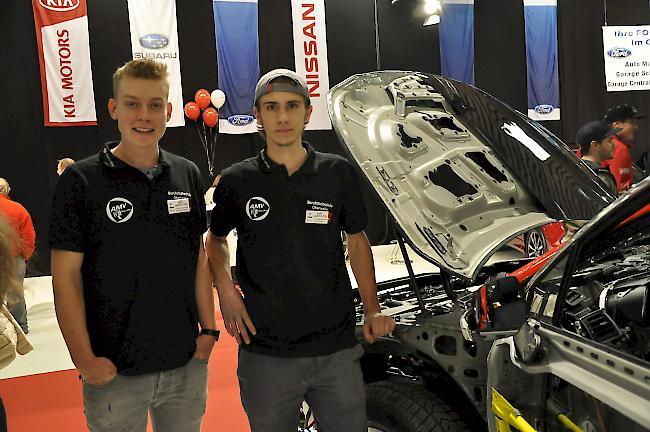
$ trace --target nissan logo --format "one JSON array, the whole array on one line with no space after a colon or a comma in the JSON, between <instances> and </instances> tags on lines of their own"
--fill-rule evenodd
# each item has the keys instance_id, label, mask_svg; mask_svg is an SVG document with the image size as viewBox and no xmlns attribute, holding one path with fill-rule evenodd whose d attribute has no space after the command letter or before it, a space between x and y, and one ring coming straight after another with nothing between
<instances>
[{"instance_id":1,"label":"nissan logo","mask_svg":"<svg viewBox=\"0 0 650 432\"><path fill-rule=\"evenodd\" d=\"M607 51L607 55L612 58L624 58L628 57L632 54L631 50L630 50L626 48L616 47Z\"/></svg>"},{"instance_id":2,"label":"nissan logo","mask_svg":"<svg viewBox=\"0 0 650 432\"><path fill-rule=\"evenodd\" d=\"M538 114L547 114L551 113L554 109L555 108L551 105L545 104L543 104L535 106L534 111Z\"/></svg>"},{"instance_id":3,"label":"nissan logo","mask_svg":"<svg viewBox=\"0 0 650 432\"><path fill-rule=\"evenodd\" d=\"M63 12L73 10L77 8L80 4L80 0L39 0L39 4L47 9L58 12Z\"/></svg>"},{"instance_id":4,"label":"nissan logo","mask_svg":"<svg viewBox=\"0 0 650 432\"><path fill-rule=\"evenodd\" d=\"M250 115L234 115L227 118L228 123L235 126L244 126L249 124L253 122L254 121L254 117Z\"/></svg>"},{"instance_id":5,"label":"nissan logo","mask_svg":"<svg viewBox=\"0 0 650 432\"><path fill-rule=\"evenodd\" d=\"M140 37L139 42L142 47L149 49L160 49L166 47L169 43L169 39L165 36L161 34L157 34L148 34L144 36Z\"/></svg>"}]
</instances>

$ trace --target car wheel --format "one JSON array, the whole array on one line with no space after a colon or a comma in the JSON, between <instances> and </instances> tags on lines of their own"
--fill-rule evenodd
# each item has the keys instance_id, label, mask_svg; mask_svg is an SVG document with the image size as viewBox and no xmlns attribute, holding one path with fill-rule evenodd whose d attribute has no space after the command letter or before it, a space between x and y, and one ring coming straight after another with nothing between
<instances>
[{"instance_id":1,"label":"car wheel","mask_svg":"<svg viewBox=\"0 0 650 432\"><path fill-rule=\"evenodd\" d=\"M366 385L367 400L368 432L463 432L471 430L458 413L437 395L416 384L383 381Z\"/></svg>"},{"instance_id":2,"label":"car wheel","mask_svg":"<svg viewBox=\"0 0 650 432\"><path fill-rule=\"evenodd\" d=\"M536 258L542 255L548 251L548 248L543 234L540 229L535 229L526 233L524 243L526 256L530 258Z\"/></svg>"}]
</instances>

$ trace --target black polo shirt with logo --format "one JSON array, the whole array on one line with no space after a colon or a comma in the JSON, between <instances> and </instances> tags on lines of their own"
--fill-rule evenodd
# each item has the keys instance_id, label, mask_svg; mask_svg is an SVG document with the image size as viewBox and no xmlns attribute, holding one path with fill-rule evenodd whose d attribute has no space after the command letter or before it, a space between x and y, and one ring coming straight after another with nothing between
<instances>
[{"instance_id":1,"label":"black polo shirt with logo","mask_svg":"<svg viewBox=\"0 0 650 432\"><path fill-rule=\"evenodd\" d=\"M263 150L258 156L233 165L224 171L214 193L215 207L212 212L210 229L215 236L224 237L235 227L237 231L237 277L245 297L245 304L257 331L250 346L242 346L256 353L288 357L326 355L357 344L354 334L355 314L351 284L345 264L340 232L357 233L364 229L368 219L355 173L349 162L340 156L317 152L308 144L304 143L308 158L301 168L289 177L285 167L271 160Z\"/></svg>"},{"instance_id":2,"label":"black polo shirt with logo","mask_svg":"<svg viewBox=\"0 0 650 432\"><path fill-rule=\"evenodd\" d=\"M78 162L66 170L60 178L54 195L50 219L49 239L51 248L83 253L82 278L88 332L94 355L108 358L116 364L119 374L135 375L184 366L195 352L195 339L198 333L198 314L195 297L195 277L200 238L207 225L200 172L192 162L161 149L159 158L160 172L151 180L139 170L123 162L109 151L117 143L110 143L99 154Z\"/></svg>"}]
</instances>

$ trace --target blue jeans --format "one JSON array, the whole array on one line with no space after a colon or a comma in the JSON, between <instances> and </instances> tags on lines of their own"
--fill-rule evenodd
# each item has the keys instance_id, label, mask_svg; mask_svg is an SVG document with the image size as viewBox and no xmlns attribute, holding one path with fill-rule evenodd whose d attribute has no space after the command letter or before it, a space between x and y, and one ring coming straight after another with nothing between
<instances>
[{"instance_id":1,"label":"blue jeans","mask_svg":"<svg viewBox=\"0 0 650 432\"><path fill-rule=\"evenodd\" d=\"M107 384L93 385L83 382L84 410L90 432L146 432L148 414L151 415L153 432L200 432L207 401L207 387L208 365L207 361L192 358L185 366L176 369L135 376L118 375Z\"/></svg>"},{"instance_id":2,"label":"blue jeans","mask_svg":"<svg viewBox=\"0 0 650 432\"><path fill-rule=\"evenodd\" d=\"M326 356L289 358L255 354L240 348L239 355L238 374L242 403L248 417L252 432L284 432L297 430L299 422L299 409L304 399L313 411L320 430L327 432L333 431L358 432L367 431L365 400L365 387L359 361L363 353L363 348L358 345Z\"/></svg>"},{"instance_id":3,"label":"blue jeans","mask_svg":"<svg viewBox=\"0 0 650 432\"><path fill-rule=\"evenodd\" d=\"M17 289L10 289L7 293L7 307L24 332L24 333L28 333L27 313L24 295L23 285L26 268L25 260L21 257L17 257L15 265L16 272L15 273L17 279L18 285Z\"/></svg>"}]
</instances>

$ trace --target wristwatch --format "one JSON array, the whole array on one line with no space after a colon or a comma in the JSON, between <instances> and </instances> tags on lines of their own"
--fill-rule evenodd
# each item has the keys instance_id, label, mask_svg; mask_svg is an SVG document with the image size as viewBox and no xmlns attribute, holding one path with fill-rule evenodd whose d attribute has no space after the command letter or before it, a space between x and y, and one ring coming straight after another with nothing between
<instances>
[{"instance_id":1,"label":"wristwatch","mask_svg":"<svg viewBox=\"0 0 650 432\"><path fill-rule=\"evenodd\" d=\"M200 331L200 335L208 335L214 337L215 341L218 341L220 335L220 331L218 330L206 328L202 328Z\"/></svg>"}]
</instances>

